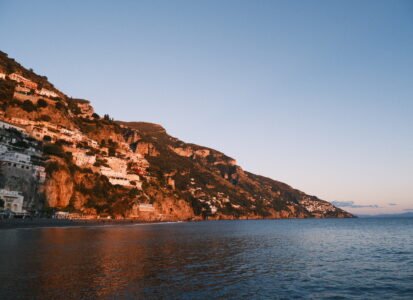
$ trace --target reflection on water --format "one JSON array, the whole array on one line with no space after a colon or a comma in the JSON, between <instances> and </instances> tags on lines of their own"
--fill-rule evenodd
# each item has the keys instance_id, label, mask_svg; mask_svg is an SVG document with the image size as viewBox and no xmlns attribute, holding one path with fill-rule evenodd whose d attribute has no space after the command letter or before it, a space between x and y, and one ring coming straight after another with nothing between
<instances>
[{"instance_id":1,"label":"reflection on water","mask_svg":"<svg viewBox=\"0 0 413 300\"><path fill-rule=\"evenodd\" d=\"M361 299L372 298L411 299L413 292L413 219L394 219L384 220L364 219L349 220L290 220L232 221L122 226L0 230L0 299L7 299L175 299L246 298L271 299L308 298L321 299Z\"/></svg>"}]
</instances>

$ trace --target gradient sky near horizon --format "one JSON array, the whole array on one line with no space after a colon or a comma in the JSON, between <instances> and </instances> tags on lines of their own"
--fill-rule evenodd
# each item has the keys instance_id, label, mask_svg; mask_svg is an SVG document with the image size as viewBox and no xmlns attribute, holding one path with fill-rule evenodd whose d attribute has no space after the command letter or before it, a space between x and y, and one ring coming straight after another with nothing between
<instances>
[{"instance_id":1,"label":"gradient sky near horizon","mask_svg":"<svg viewBox=\"0 0 413 300\"><path fill-rule=\"evenodd\" d=\"M350 1L230 1L41 1L0 0L0 49L25 66L48 78L58 88L69 95L90 100L98 114L108 113L115 119L131 121L146 121L162 124L170 134L183 140L215 148L236 159L244 169L285 182L294 187L329 201L334 201L351 212L374 214L413 211L413 1Z\"/></svg>"}]
</instances>

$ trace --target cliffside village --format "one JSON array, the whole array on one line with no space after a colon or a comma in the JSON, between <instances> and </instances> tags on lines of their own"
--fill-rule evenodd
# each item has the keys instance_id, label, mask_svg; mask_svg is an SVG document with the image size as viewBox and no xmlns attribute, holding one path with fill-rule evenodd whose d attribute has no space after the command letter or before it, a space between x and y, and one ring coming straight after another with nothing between
<instances>
[{"instance_id":1,"label":"cliffside village","mask_svg":"<svg viewBox=\"0 0 413 300\"><path fill-rule=\"evenodd\" d=\"M12 138L7 138L9 132L18 132L22 134L24 142L30 146L29 140L33 138L39 141L54 143L58 141L62 142L65 152L71 152L73 163L82 168L88 168L107 177L111 184L133 188L142 189L141 176L147 176L146 170L150 165L142 155L131 151L130 146L126 143L117 143L116 153L110 154L108 148L85 135L79 129L71 129L45 121L32 120L17 118L8 118L0 110L0 170L6 176L11 176L13 168L31 170L30 176L35 177L40 185L45 182L46 175L42 160L42 153L32 147L24 148L15 146L16 140ZM38 90L36 83L18 74L13 73L8 75L0 72L0 80L7 78L18 82L13 97L19 100L31 100L35 105L40 98L53 104L53 98L61 96L55 92L44 88ZM25 216L29 214L28 202L24 198L22 191L10 189L6 187L0 190L0 210L14 216ZM88 101L84 101L77 104L81 112L80 116L84 118L92 118L93 110ZM138 204L139 211L154 211L152 204ZM60 212L57 217L67 217L68 213ZM3 201L3 209L1 206Z\"/></svg>"}]
</instances>

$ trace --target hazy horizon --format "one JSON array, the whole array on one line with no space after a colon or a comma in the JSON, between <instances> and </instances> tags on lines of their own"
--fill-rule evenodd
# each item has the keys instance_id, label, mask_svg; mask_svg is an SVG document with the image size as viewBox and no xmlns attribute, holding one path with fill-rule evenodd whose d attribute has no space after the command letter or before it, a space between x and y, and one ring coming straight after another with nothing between
<instances>
[{"instance_id":1,"label":"hazy horizon","mask_svg":"<svg viewBox=\"0 0 413 300\"><path fill-rule=\"evenodd\" d=\"M108 113L115 119L127 121L143 121L161 124L171 135L183 140L216 149L234 158L246 170L284 182L307 193L336 204L350 212L359 214L400 213L413 211L413 117L413 3L409 1L258 1L210 1L206 2L176 1L111 2L105 1L72 1L64 3L49 1L6 1L0 2L0 49L27 68L33 68L36 73L47 76L56 87L69 95L90 100L98 114Z\"/></svg>"}]
</instances>

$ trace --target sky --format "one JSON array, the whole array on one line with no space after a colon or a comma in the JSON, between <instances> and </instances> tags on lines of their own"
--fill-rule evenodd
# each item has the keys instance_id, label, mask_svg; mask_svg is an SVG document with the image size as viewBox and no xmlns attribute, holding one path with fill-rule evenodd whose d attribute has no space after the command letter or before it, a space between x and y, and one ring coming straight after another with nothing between
<instances>
[{"instance_id":1,"label":"sky","mask_svg":"<svg viewBox=\"0 0 413 300\"><path fill-rule=\"evenodd\" d=\"M89 0L47 1L0 0L0 49L25 66L48 78L59 89L71 96L90 100L98 114L106 113L118 120L160 123L172 135L186 141L214 148L234 158L246 170L282 181L305 192L334 203L351 212L360 214L401 213L413 210L413 2L408 0L374 1L299 0L277 1L156 1L93 1Z\"/></svg>"}]
</instances>

